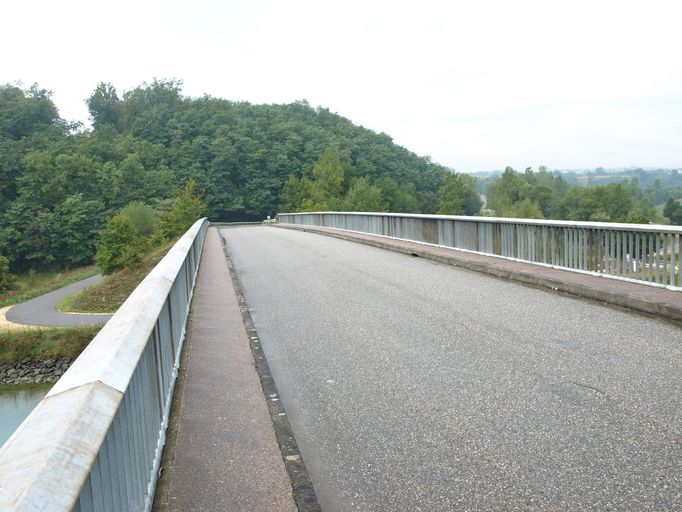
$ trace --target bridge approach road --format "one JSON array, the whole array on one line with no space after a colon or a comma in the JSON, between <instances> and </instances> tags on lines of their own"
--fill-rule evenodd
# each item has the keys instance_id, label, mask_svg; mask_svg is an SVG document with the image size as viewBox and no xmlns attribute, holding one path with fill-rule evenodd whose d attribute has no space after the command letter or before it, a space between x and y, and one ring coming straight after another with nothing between
<instances>
[{"instance_id":1,"label":"bridge approach road","mask_svg":"<svg viewBox=\"0 0 682 512\"><path fill-rule=\"evenodd\" d=\"M682 508L682 416L679 405L682 394L682 331L676 325L405 255L314 234L271 228L235 228L222 231L286 410L324 511L549 510L678 510Z\"/></svg>"}]
</instances>

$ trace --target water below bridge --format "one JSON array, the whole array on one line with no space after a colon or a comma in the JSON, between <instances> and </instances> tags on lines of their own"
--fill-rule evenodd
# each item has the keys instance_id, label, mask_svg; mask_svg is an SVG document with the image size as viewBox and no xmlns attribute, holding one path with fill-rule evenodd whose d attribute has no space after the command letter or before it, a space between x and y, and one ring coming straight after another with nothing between
<instances>
[{"instance_id":1,"label":"water below bridge","mask_svg":"<svg viewBox=\"0 0 682 512\"><path fill-rule=\"evenodd\" d=\"M53 384L38 384L34 385L0 385L0 446L6 441L29 414L38 403L47 393Z\"/></svg>"},{"instance_id":2,"label":"water below bridge","mask_svg":"<svg viewBox=\"0 0 682 512\"><path fill-rule=\"evenodd\" d=\"M679 405L682 394L682 331L670 323L388 251L308 233L270 228L235 228L222 230L280 393L324 511L461 510L674 510L682 508L682 414Z\"/></svg>"}]
</instances>

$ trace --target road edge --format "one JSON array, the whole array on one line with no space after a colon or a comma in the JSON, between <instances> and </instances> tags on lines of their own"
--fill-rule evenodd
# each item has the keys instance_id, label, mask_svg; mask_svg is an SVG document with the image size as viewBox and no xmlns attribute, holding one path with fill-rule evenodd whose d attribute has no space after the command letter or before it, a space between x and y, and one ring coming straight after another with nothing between
<instances>
[{"instance_id":1,"label":"road edge","mask_svg":"<svg viewBox=\"0 0 682 512\"><path fill-rule=\"evenodd\" d=\"M276 224L274 227L318 234L358 243L422 258L460 268L485 274L537 288L560 293L571 296L586 299L617 308L650 316L672 322L678 325L682 323L682 308L674 305L645 299L631 295L612 292L596 286L592 287L578 282L569 282L572 273L558 269L551 269L569 275L564 279L552 278L532 273L533 265L528 262L529 272L523 272L507 269L499 266L466 259L466 253L450 248L451 254L442 254L434 252L441 247L395 239L402 244L392 243L390 238L327 228L320 228L312 226ZM596 276L587 276L575 273L575 277L598 279L603 280L608 278ZM632 286L647 286L632 283Z\"/></svg>"},{"instance_id":2,"label":"road edge","mask_svg":"<svg viewBox=\"0 0 682 512\"><path fill-rule=\"evenodd\" d=\"M254 324L237 274L231 260L227 243L220 230L218 230L222 243L223 250L241 312L245 328L250 340L250 347L256 370L258 374L263 394L267 403L276 438L286 470L291 482L294 500L299 512L322 512L310 477L281 400L272 400L272 397L280 397L265 354L261 346L260 339Z\"/></svg>"}]
</instances>

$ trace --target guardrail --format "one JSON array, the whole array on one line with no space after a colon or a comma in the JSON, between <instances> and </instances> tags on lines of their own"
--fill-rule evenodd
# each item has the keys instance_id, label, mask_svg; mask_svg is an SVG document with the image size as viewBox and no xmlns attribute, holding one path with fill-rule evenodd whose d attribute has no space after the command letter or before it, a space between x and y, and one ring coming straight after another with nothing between
<instances>
[{"instance_id":1,"label":"guardrail","mask_svg":"<svg viewBox=\"0 0 682 512\"><path fill-rule=\"evenodd\" d=\"M0 510L84 510L151 510L172 397L192 294L208 222L203 219L194 224L141 283L51 390L0 449Z\"/></svg>"},{"instance_id":2,"label":"guardrail","mask_svg":"<svg viewBox=\"0 0 682 512\"><path fill-rule=\"evenodd\" d=\"M506 218L377 213L334 212L317 212L313 213L285 213L277 215L280 223L318 226L378 235L435 245L526 262L680 290L680 255L682 228L677 226L537 220Z\"/></svg>"},{"instance_id":3,"label":"guardrail","mask_svg":"<svg viewBox=\"0 0 682 512\"><path fill-rule=\"evenodd\" d=\"M239 221L237 222L211 222L211 225L221 228L224 227L238 227L243 226L260 225L264 225L272 221Z\"/></svg>"}]
</instances>

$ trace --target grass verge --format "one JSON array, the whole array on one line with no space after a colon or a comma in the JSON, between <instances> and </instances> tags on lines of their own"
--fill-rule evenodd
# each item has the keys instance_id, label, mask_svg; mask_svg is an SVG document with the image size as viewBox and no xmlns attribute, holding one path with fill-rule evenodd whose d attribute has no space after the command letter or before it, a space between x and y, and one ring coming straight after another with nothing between
<instances>
[{"instance_id":1,"label":"grass verge","mask_svg":"<svg viewBox=\"0 0 682 512\"><path fill-rule=\"evenodd\" d=\"M0 330L0 363L13 363L27 359L34 361L65 357L76 358L100 330L102 326L89 326L87 327L65 328L49 328L18 330Z\"/></svg>"},{"instance_id":2,"label":"grass verge","mask_svg":"<svg viewBox=\"0 0 682 512\"><path fill-rule=\"evenodd\" d=\"M0 294L0 308L23 302L80 280L90 277L99 273L98 268L92 265L64 272L53 272L36 274L30 275L26 274L18 276L18 288L4 293Z\"/></svg>"},{"instance_id":3,"label":"grass verge","mask_svg":"<svg viewBox=\"0 0 682 512\"><path fill-rule=\"evenodd\" d=\"M101 282L78 293L63 299L57 304L57 309L62 312L91 313L114 313L123 303L137 286L158 263L172 246L174 242L156 248L146 255L138 268L134 269L125 269L105 277Z\"/></svg>"}]
</instances>

